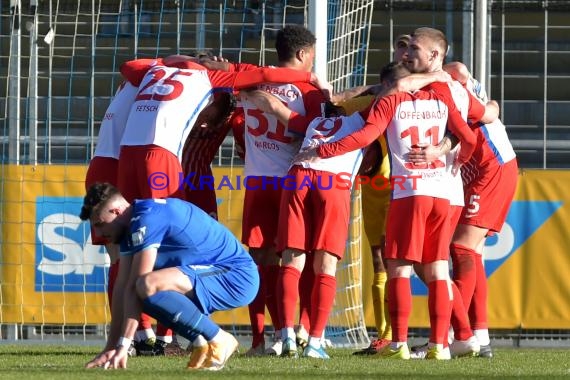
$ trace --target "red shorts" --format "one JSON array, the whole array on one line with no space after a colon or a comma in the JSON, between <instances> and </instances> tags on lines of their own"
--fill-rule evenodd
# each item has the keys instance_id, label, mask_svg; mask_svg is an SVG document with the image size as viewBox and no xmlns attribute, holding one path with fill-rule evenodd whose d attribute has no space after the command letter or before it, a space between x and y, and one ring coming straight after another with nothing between
<instances>
[{"instance_id":1,"label":"red shorts","mask_svg":"<svg viewBox=\"0 0 570 380\"><path fill-rule=\"evenodd\" d=\"M518 177L518 166L515 158L505 164L500 166L495 166L487 168L480 168L479 175L466 186L464 190L465 196L465 205L459 223L489 229L489 235L500 231L505 221L516 190Z\"/></svg>"},{"instance_id":2,"label":"red shorts","mask_svg":"<svg viewBox=\"0 0 570 380\"><path fill-rule=\"evenodd\" d=\"M336 181L336 175L329 172L310 169L305 169L300 166L294 166L289 172L289 176L293 176L295 180L294 190L283 189L281 199L281 209L277 244L278 252L288 247L310 252L317 250L324 250L342 259L345 250L350 216L350 189L346 188L346 184Z\"/></svg>"},{"instance_id":3,"label":"red shorts","mask_svg":"<svg viewBox=\"0 0 570 380\"><path fill-rule=\"evenodd\" d=\"M86 173L85 184L86 192L94 183L104 183L106 182L111 184L117 187L118 160L110 157L104 157L94 156L90 162ZM96 235L93 227L91 227L91 240L93 245L105 245L109 242L101 237Z\"/></svg>"},{"instance_id":4,"label":"red shorts","mask_svg":"<svg viewBox=\"0 0 570 380\"><path fill-rule=\"evenodd\" d=\"M122 146L121 149L118 168L118 188L125 199L130 203L135 199L163 198L172 197L183 199L183 190L180 189L179 182L182 171L180 163L177 157L169 151L161 147L153 145L148 145L144 146Z\"/></svg>"},{"instance_id":5,"label":"red shorts","mask_svg":"<svg viewBox=\"0 0 570 380\"><path fill-rule=\"evenodd\" d=\"M451 240L450 221L450 207L449 200L445 199L426 196L412 196L404 198L392 200L388 213L388 219L386 235L386 249L383 257L390 259L401 259L414 262L429 263L440 260L449 260L449 245Z\"/></svg>"},{"instance_id":6,"label":"red shorts","mask_svg":"<svg viewBox=\"0 0 570 380\"><path fill-rule=\"evenodd\" d=\"M90 186L98 182L101 183L107 182L113 185L113 186L117 186L118 160L114 158L108 157L104 157L94 156L90 162L88 167L85 180L85 186L87 191Z\"/></svg>"},{"instance_id":7,"label":"red shorts","mask_svg":"<svg viewBox=\"0 0 570 380\"><path fill-rule=\"evenodd\" d=\"M457 226L464 208L463 206L451 205L450 206L450 229L451 237L453 236L453 232L454 232Z\"/></svg>"},{"instance_id":8,"label":"red shorts","mask_svg":"<svg viewBox=\"0 0 570 380\"><path fill-rule=\"evenodd\" d=\"M280 178L268 177L257 177L251 176L246 178L245 187L246 187L242 220L242 243L251 248L268 248L275 247L278 227L281 187L279 183Z\"/></svg>"}]
</instances>

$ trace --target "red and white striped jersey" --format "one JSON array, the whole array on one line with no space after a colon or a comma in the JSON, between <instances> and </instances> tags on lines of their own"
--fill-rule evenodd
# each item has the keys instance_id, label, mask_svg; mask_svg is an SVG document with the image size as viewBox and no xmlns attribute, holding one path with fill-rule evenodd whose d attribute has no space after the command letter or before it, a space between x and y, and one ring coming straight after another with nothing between
<instances>
[{"instance_id":1,"label":"red and white striped jersey","mask_svg":"<svg viewBox=\"0 0 570 380\"><path fill-rule=\"evenodd\" d=\"M219 125L203 128L198 126L192 129L187 139L183 150L182 165L185 177L191 173L195 173L189 180L196 181L193 185L199 185L199 176L211 174L211 164L219 148L230 130L234 130L234 134L239 134L243 129L240 118L232 116ZM236 143L239 147L240 141L238 136Z\"/></svg>"}]
</instances>

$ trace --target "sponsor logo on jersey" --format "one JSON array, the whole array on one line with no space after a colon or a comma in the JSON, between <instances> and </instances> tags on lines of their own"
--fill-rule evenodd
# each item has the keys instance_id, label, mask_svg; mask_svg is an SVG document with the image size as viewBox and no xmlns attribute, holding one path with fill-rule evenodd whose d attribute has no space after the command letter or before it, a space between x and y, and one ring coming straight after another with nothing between
<instances>
[{"instance_id":1,"label":"sponsor logo on jersey","mask_svg":"<svg viewBox=\"0 0 570 380\"><path fill-rule=\"evenodd\" d=\"M133 246L138 246L143 244L144 242L144 238L146 231L146 226L143 226L133 233L131 235L131 239Z\"/></svg>"}]
</instances>

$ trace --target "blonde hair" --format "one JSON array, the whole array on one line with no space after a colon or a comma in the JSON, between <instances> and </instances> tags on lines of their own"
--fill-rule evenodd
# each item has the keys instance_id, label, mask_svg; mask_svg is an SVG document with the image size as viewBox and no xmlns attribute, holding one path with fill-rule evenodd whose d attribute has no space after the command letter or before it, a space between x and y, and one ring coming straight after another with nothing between
<instances>
[{"instance_id":1,"label":"blonde hair","mask_svg":"<svg viewBox=\"0 0 570 380\"><path fill-rule=\"evenodd\" d=\"M438 50L441 56L441 60L443 61L448 51L448 42L446 37L444 33L440 30L428 27L421 27L414 30L411 37L420 38L424 38L429 40L433 44L432 47Z\"/></svg>"}]
</instances>

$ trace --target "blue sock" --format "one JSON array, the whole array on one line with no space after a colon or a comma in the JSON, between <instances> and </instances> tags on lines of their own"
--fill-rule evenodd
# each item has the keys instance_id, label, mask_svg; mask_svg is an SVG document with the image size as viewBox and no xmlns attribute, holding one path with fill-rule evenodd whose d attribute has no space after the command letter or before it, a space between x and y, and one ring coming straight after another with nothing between
<instances>
[{"instance_id":1,"label":"blue sock","mask_svg":"<svg viewBox=\"0 0 570 380\"><path fill-rule=\"evenodd\" d=\"M195 340L198 335L202 335L205 339L209 341L219 332L220 328L205 315L201 313L197 306L188 298L183 294L173 291L160 291L149 297L143 301L143 308L144 312L155 318L162 323L191 342Z\"/></svg>"}]
</instances>

